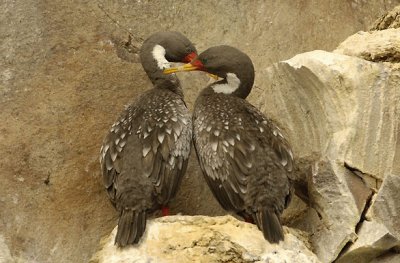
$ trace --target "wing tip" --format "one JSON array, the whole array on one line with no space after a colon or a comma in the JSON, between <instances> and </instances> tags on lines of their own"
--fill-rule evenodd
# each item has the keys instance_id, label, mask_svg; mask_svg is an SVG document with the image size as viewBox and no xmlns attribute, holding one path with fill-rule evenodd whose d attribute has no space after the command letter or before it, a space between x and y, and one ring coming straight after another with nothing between
<instances>
[{"instance_id":1,"label":"wing tip","mask_svg":"<svg viewBox=\"0 0 400 263\"><path fill-rule=\"evenodd\" d=\"M124 209L121 214L118 223L117 233L115 239L115 245L119 247L124 247L128 245L132 245L137 244L145 231L146 225L146 211L142 210Z\"/></svg>"},{"instance_id":2,"label":"wing tip","mask_svg":"<svg viewBox=\"0 0 400 263\"><path fill-rule=\"evenodd\" d=\"M263 209L257 212L256 216L256 220L255 220L259 229L263 232L264 238L273 244L277 244L281 241L284 241L284 235L282 226L278 215L273 211L267 208L263 208Z\"/></svg>"}]
</instances>

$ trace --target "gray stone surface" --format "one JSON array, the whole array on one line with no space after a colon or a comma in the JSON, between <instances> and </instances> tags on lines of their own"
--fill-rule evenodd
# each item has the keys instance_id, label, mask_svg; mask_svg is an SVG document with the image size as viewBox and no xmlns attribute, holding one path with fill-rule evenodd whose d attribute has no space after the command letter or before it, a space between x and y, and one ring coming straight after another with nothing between
<instances>
[{"instance_id":1,"label":"gray stone surface","mask_svg":"<svg viewBox=\"0 0 400 263\"><path fill-rule=\"evenodd\" d=\"M334 261L347 243L355 241L357 237L355 231L355 227L359 221L362 211L358 208L357 203L358 196L353 196L345 177L352 177L351 173L342 167L332 164L325 160L321 160L315 163L312 174L309 178L309 182L310 207L307 212L296 220L291 226L300 229L309 234L309 241L314 251L322 262L330 262Z\"/></svg>"},{"instance_id":2,"label":"gray stone surface","mask_svg":"<svg viewBox=\"0 0 400 263\"><path fill-rule=\"evenodd\" d=\"M266 68L275 62L287 59L301 52L317 49L332 50L346 37L360 30L365 30L376 17L395 6L399 1L315 1L311 0L279 1L145 1L61 1L7 0L0 3L0 129L1 174L0 179L0 231L11 256L22 262L86 262L96 249L101 237L110 233L116 224L116 214L108 200L99 178L98 151L104 135L126 103L151 86L137 60L137 51L144 38L158 30L177 30L187 35L202 50L215 44L231 44L247 52L254 61L256 69L256 85L250 101L257 102L257 98L264 94L263 110L272 115L289 135L299 159L312 161L311 155L326 146L331 126L321 129L328 113L318 115L322 118L310 118L320 113L309 112L304 97L286 99L289 90L270 86L264 75ZM390 159L385 154L376 159L374 155L385 141L389 153L391 138L379 141L371 147L362 148L364 130L385 138L379 125L366 129L361 123L384 123L385 118L393 118L391 108L385 107L385 98L394 96L377 86L363 88L373 90L382 101L373 109L380 114L360 119L361 131L353 130L356 150L348 153L352 160L361 152L364 156L352 165L381 179ZM224 214L206 187L193 154L182 188L172 206L172 213L215 215ZM183 78L188 105L191 106L199 90L208 81L200 72ZM280 110L290 104L294 115ZM338 136L347 130L338 129L334 134ZM355 80L340 90L350 89ZM309 126L304 132L298 132L303 126ZM341 118L335 117L340 128ZM327 97L337 94L331 90ZM358 105L352 98L348 102ZM386 74L384 66L381 72ZM315 89L310 94L319 91Z\"/></svg>"},{"instance_id":3,"label":"gray stone surface","mask_svg":"<svg viewBox=\"0 0 400 263\"><path fill-rule=\"evenodd\" d=\"M298 173L301 180L308 181L309 203L311 207L289 225L303 230L310 234L310 241L314 251L322 262L331 262L346 249L345 245L355 242L359 244L379 242L380 238L366 234L359 236L358 229L364 229L362 224L373 193L378 190L384 178L396 166L394 160L399 139L397 130L399 117L400 86L399 69L396 63L376 63L359 58L355 52L345 55L323 51L313 51L300 54L288 60L277 63L263 71L262 77L266 88L255 100L260 108L283 126L291 141L295 141L294 148L295 155L304 162L311 164L311 172ZM397 208L399 198L393 194L385 199L386 208L382 217L393 225L400 225L394 217L394 212ZM396 42L391 41L391 37L382 38L374 50L383 54L397 46ZM346 47L351 51L363 49L358 46L353 47L346 41L339 46ZM368 258L372 259L390 249L389 245ZM392 182L391 188L399 186L398 182ZM393 36L392 32L386 30L381 32ZM385 182L379 191L384 189ZM393 53L385 53L388 57Z\"/></svg>"},{"instance_id":4,"label":"gray stone surface","mask_svg":"<svg viewBox=\"0 0 400 263\"><path fill-rule=\"evenodd\" d=\"M374 199L373 203L366 216L370 220L375 221L383 225L400 241L400 176L398 175L388 174L385 179L377 195Z\"/></svg>"},{"instance_id":5,"label":"gray stone surface","mask_svg":"<svg viewBox=\"0 0 400 263\"><path fill-rule=\"evenodd\" d=\"M289 60L281 62L263 70L261 76L264 89L256 97L252 97L258 106L281 125L293 144L296 157L311 161L325 155L332 160L337 160L348 167L379 180L392 170L397 141L398 113L400 109L400 73L396 63L374 63L359 58L322 51L313 51L297 55Z\"/></svg>"},{"instance_id":6,"label":"gray stone surface","mask_svg":"<svg viewBox=\"0 0 400 263\"><path fill-rule=\"evenodd\" d=\"M358 232L358 238L356 242L345 252L345 254L336 261L337 263L358 262L369 262L374 259L383 254L400 245L400 239L398 239L383 225L374 221L364 221L361 226L360 230Z\"/></svg>"},{"instance_id":7,"label":"gray stone surface","mask_svg":"<svg viewBox=\"0 0 400 263\"><path fill-rule=\"evenodd\" d=\"M396 263L400 262L400 253L391 252L377 258L371 261L370 263Z\"/></svg>"}]
</instances>

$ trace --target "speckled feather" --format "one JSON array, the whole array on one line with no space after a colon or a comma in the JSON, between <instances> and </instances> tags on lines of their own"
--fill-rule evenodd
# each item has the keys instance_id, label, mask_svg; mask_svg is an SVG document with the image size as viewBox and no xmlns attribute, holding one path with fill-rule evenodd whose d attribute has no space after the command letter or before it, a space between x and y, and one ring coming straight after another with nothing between
<instances>
[{"instance_id":1,"label":"speckled feather","mask_svg":"<svg viewBox=\"0 0 400 263\"><path fill-rule=\"evenodd\" d=\"M204 92L196 101L194 113L194 142L199 161L207 182L216 198L224 209L233 211L245 217L252 217L262 231L264 220L260 215L268 216L271 211L271 217L279 224L279 216L290 200L291 192L291 180L294 162L290 147L277 126L263 115L260 111L243 99L229 95Z\"/></svg>"},{"instance_id":2,"label":"speckled feather","mask_svg":"<svg viewBox=\"0 0 400 263\"><path fill-rule=\"evenodd\" d=\"M181 180L186 170L190 152L192 132L191 116L181 97L171 91L160 89L152 89L138 98L136 102L128 106L117 121L113 125L103 143L100 159L102 170L104 186L106 187L111 202L121 214L123 210L139 211L139 215L130 215L130 217L141 216L146 212L151 212L162 205L166 205L175 195ZM139 240L130 240L135 243ZM127 231L120 231L126 234Z\"/></svg>"},{"instance_id":3,"label":"speckled feather","mask_svg":"<svg viewBox=\"0 0 400 263\"><path fill-rule=\"evenodd\" d=\"M135 179L135 183L154 186L156 192L144 195L136 194L138 199L146 198L151 194L158 197L158 204L165 204L176 194L176 187L186 167L190 151L191 131L191 120L189 112L181 98L170 91L153 89L142 95L136 102L128 106L121 116L113 125L103 144L100 160L103 172L103 182L108 191L112 203L116 204L120 192L124 191L124 185L117 184L124 176ZM136 206L139 202L130 198L128 203L118 203L119 206ZM139 156L139 162L131 166L133 155ZM152 205L147 205L145 209L150 209ZM165 189L164 185L172 186ZM177 172L180 176L174 176Z\"/></svg>"},{"instance_id":4,"label":"speckled feather","mask_svg":"<svg viewBox=\"0 0 400 263\"><path fill-rule=\"evenodd\" d=\"M153 34L144 41L140 51L140 57L143 68L155 88L146 92L124 110L120 117L113 125L103 143L100 159L104 185L107 190L111 202L120 214L115 242L119 247L138 243L145 230L147 214L161 207L165 208L170 200L175 196L181 180L186 170L191 146L192 128L190 114L183 100L183 90L176 75L164 75L162 70L169 66L169 62L179 62L188 61L197 54L194 46L185 36L178 32L168 31L161 31Z\"/></svg>"}]
</instances>

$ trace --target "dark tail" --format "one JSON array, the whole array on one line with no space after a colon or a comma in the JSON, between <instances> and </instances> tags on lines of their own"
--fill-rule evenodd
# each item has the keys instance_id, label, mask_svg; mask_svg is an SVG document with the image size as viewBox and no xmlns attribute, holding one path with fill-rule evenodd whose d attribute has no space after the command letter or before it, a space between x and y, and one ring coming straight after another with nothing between
<instances>
[{"instance_id":1,"label":"dark tail","mask_svg":"<svg viewBox=\"0 0 400 263\"><path fill-rule=\"evenodd\" d=\"M123 247L130 244L137 244L142 236L145 230L146 226L146 213L144 210L140 210L124 209L121 214L118 222L118 226L117 233L115 239L115 244L120 247Z\"/></svg>"},{"instance_id":2,"label":"dark tail","mask_svg":"<svg viewBox=\"0 0 400 263\"><path fill-rule=\"evenodd\" d=\"M284 240L284 236L282 227L280 221L279 217L275 212L270 210L271 209L263 208L257 212L256 211L255 218L254 218L257 225L259 229L263 232L264 238L270 242L271 243L279 243L279 241Z\"/></svg>"}]
</instances>

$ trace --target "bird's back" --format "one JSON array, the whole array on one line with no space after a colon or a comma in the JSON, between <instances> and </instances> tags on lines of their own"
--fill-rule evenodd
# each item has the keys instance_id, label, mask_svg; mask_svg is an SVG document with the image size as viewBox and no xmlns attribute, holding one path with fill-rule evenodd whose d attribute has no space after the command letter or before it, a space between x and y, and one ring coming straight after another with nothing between
<instances>
[{"instance_id":1,"label":"bird's back","mask_svg":"<svg viewBox=\"0 0 400 263\"><path fill-rule=\"evenodd\" d=\"M246 101L237 97L223 94L202 94L196 102L194 113L194 142L199 161L207 182L218 201L226 210L230 210L247 217L252 217L257 223L257 218L254 212L266 208L280 215L290 198L291 188L290 180L293 168L293 158L289 145L282 135L278 127L253 106Z\"/></svg>"},{"instance_id":2,"label":"bird's back","mask_svg":"<svg viewBox=\"0 0 400 263\"><path fill-rule=\"evenodd\" d=\"M121 214L126 210L150 212L168 203L170 199L174 197L187 166L191 143L191 116L181 97L171 91L159 89L152 89L142 95L133 103L126 108L110 130L103 143L100 157L104 185L108 192L110 200Z\"/></svg>"}]
</instances>

